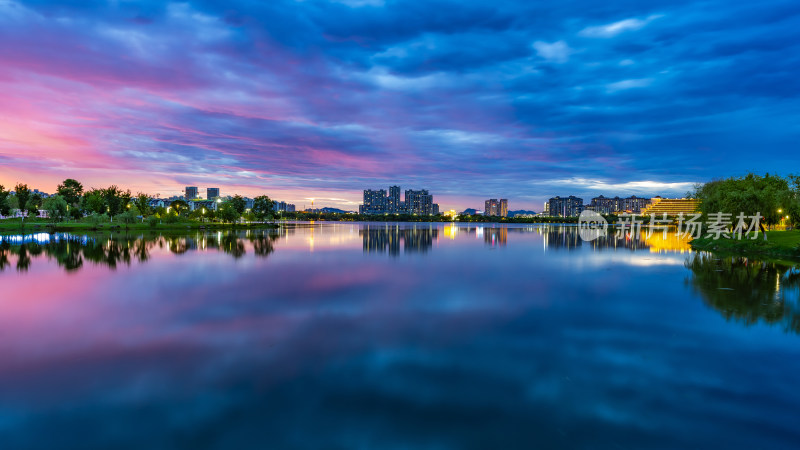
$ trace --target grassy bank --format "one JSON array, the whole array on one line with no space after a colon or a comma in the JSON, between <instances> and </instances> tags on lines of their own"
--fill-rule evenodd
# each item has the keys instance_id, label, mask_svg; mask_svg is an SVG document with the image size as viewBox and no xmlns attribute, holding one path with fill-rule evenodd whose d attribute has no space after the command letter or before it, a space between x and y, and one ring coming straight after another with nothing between
<instances>
[{"instance_id":1,"label":"grassy bank","mask_svg":"<svg viewBox=\"0 0 800 450\"><path fill-rule=\"evenodd\" d=\"M692 240L690 244L693 249L701 251L709 251L746 256L777 258L783 259L800 260L800 231L769 231L765 242L759 234L758 240L744 239L740 240L723 238L715 240L710 238L701 238Z\"/></svg>"},{"instance_id":2,"label":"grassy bank","mask_svg":"<svg viewBox=\"0 0 800 450\"><path fill-rule=\"evenodd\" d=\"M252 229L276 228L280 226L273 223L223 223L203 222L187 220L171 223L162 222L154 225L147 222L126 224L117 222L105 222L98 224L91 223L87 221L79 221L63 222L55 224L45 219L26 219L24 222L17 218L0 220L0 233L4 234L40 232L78 232L112 230L124 230L145 231L149 230L160 231L180 231L204 229L211 230Z\"/></svg>"}]
</instances>

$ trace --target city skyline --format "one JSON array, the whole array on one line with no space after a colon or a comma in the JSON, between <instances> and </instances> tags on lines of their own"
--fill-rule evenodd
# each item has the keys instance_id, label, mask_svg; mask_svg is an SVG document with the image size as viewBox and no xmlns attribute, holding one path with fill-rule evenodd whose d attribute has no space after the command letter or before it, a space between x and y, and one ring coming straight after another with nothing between
<instances>
[{"instance_id":1,"label":"city skyline","mask_svg":"<svg viewBox=\"0 0 800 450\"><path fill-rule=\"evenodd\" d=\"M554 194L590 198L602 194L680 197L696 183L751 171L783 174L800 163L796 150L798 114L796 93L798 5L783 1L752 4L709 2L618 3L570 2L556 6L507 1L500 4L363 0L320 2L232 2L223 6L205 2L76 3L3 1L0 7L0 182L7 186L19 181L51 193L64 178L78 178L87 186L123 185L135 191L178 195L182 186L214 186L251 196L263 192L299 205L317 203L355 210L363 186L386 186L401 182L435 191L442 207L459 209L480 207L485 199L501 193L519 208L538 210Z\"/></svg>"},{"instance_id":2,"label":"city skyline","mask_svg":"<svg viewBox=\"0 0 800 450\"><path fill-rule=\"evenodd\" d=\"M388 189L363 189L362 201L355 210L347 210L320 204L306 208L305 204L298 210L294 204L272 197L275 211L286 212L304 211L317 212L343 212L367 214L405 214L430 215L447 214L451 211L459 212L453 209L442 208L438 203L433 201L433 196L428 189L406 189L401 201L401 186L393 185ZM484 209L464 208L460 211L470 214L476 213L489 216L514 217L510 213L547 213L563 210L563 207L553 208L553 202L559 200L576 200L575 206L567 207L570 212L567 216L575 216L586 207L605 214L613 214L620 211L628 211L637 212L654 202L661 200L687 200L683 198L669 199L659 195L644 197L634 195L629 197L609 197L601 194L584 205L583 199L572 195L565 197L556 196L549 198L540 210L509 210L508 199L496 198L484 200ZM208 201L230 199L235 196L243 197L245 201L251 202L255 199L236 192L224 196L218 187L185 186L178 195L164 196L157 194L127 191L133 196L141 194L149 196L152 202L160 202L161 206L175 200L187 200L190 204L197 202L202 206ZM47 198L57 194L26 186L31 193ZM126 187L113 185L122 192L126 191ZM199 194L204 188L206 192L205 197ZM562 212L553 214L555 216L564 216ZM12 187L9 191L12 195L15 193ZM411 199L413 203L408 203L406 199ZM257 196L266 195L260 192Z\"/></svg>"}]
</instances>

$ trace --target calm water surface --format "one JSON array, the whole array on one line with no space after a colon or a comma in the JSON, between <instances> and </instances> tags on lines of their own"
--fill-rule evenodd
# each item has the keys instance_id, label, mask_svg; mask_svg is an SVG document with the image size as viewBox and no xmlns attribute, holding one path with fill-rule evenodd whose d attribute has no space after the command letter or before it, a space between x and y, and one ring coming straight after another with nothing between
<instances>
[{"instance_id":1,"label":"calm water surface","mask_svg":"<svg viewBox=\"0 0 800 450\"><path fill-rule=\"evenodd\" d=\"M665 448L798 448L800 444L800 270L793 266L693 253L673 236L582 242L573 227L416 224L326 224L298 226L271 233L263 231L184 235L126 234L4 236L0 241L0 448L187 448L354 449Z\"/></svg>"}]
</instances>

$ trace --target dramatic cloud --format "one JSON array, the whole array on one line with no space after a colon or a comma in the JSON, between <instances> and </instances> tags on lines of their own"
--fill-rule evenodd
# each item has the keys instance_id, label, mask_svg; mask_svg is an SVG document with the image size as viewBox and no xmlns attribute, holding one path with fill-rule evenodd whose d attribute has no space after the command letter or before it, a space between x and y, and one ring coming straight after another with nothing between
<instances>
[{"instance_id":1,"label":"dramatic cloud","mask_svg":"<svg viewBox=\"0 0 800 450\"><path fill-rule=\"evenodd\" d=\"M302 206L314 197L326 205L353 209L364 187L430 188L443 209L479 206L488 197L510 198L510 207L539 209L542 201L553 195L682 195L690 183L752 170L782 172L797 166L800 78L800 4L779 0L754 5L725 2L569 2L556 6L520 1L483 2L363 0L309 1L65 2L0 0L0 185L22 181L51 192L62 179L75 176L90 187L118 183L132 189L174 196L186 185L220 186L224 193L267 194ZM594 180L599 182L563 184L557 180Z\"/></svg>"}]
</instances>

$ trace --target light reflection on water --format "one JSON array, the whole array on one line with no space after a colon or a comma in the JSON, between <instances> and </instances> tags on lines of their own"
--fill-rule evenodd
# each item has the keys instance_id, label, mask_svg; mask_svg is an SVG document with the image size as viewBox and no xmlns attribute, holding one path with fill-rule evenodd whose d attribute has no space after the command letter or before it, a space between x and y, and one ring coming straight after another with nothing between
<instances>
[{"instance_id":1,"label":"light reflection on water","mask_svg":"<svg viewBox=\"0 0 800 450\"><path fill-rule=\"evenodd\" d=\"M4 448L382 448L791 448L799 441L800 395L795 387L800 371L797 267L691 252L675 237L607 237L591 242L581 242L574 227L455 224L360 224L336 223L268 231L174 235L153 234L39 235L35 238L0 240L0 438Z\"/></svg>"}]
</instances>

